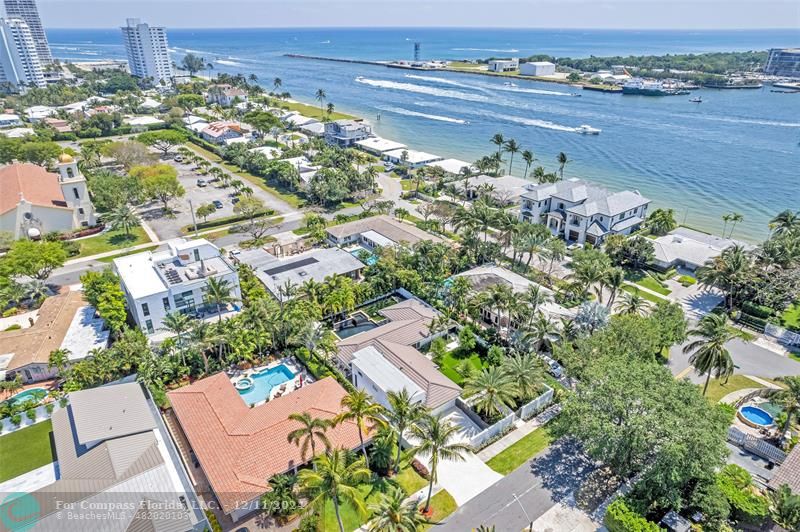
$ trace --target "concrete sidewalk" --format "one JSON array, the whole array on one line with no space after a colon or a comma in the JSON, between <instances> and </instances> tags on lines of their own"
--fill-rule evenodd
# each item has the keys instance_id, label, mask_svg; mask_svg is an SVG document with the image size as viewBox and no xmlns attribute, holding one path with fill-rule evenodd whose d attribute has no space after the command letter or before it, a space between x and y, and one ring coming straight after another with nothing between
<instances>
[{"instance_id":1,"label":"concrete sidewalk","mask_svg":"<svg viewBox=\"0 0 800 532\"><path fill-rule=\"evenodd\" d=\"M488 446L479 452L477 456L485 462L502 452L548 422L560 413L560 405L552 405L537 416L526 422L519 420L514 424L517 428L504 437Z\"/></svg>"}]
</instances>

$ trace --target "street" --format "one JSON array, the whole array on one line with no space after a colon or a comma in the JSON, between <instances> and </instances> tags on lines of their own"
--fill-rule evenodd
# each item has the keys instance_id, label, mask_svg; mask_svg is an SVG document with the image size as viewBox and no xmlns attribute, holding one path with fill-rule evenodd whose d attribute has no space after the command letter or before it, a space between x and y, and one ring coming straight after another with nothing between
<instances>
[{"instance_id":1,"label":"street","mask_svg":"<svg viewBox=\"0 0 800 532\"><path fill-rule=\"evenodd\" d=\"M747 342L737 339L726 344L734 363L736 374L749 375L768 378L793 375L800 375L800 363L788 357L780 355L751 342ZM682 345L671 346L670 352L669 367L673 375L677 375L689 367L689 355L682 352ZM693 382L699 383L703 381L703 376L698 376L694 370L685 375Z\"/></svg>"}]
</instances>

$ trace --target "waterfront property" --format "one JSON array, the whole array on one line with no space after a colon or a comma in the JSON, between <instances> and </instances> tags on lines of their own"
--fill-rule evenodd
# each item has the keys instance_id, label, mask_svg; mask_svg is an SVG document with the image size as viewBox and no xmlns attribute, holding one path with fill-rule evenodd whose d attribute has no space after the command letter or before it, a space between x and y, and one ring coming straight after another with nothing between
<instances>
[{"instance_id":1,"label":"waterfront property","mask_svg":"<svg viewBox=\"0 0 800 532\"><path fill-rule=\"evenodd\" d=\"M383 322L363 329L358 333L341 339L337 344L336 362L357 387L365 390L378 402L389 408L387 392L405 389L417 401L435 412L442 412L454 406L455 400L461 393L461 388L440 372L433 363L418 350L437 337L445 335L446 331L432 332L429 325L439 315L437 311L417 299L411 298L382 309L378 313L384 318Z\"/></svg>"},{"instance_id":2,"label":"waterfront property","mask_svg":"<svg viewBox=\"0 0 800 532\"><path fill-rule=\"evenodd\" d=\"M437 243L445 242L441 238L420 229L413 225L401 222L387 215L381 215L361 219L326 228L327 238L334 245L341 246L360 245L370 251L380 247L393 247L403 245L412 246L421 241L431 241Z\"/></svg>"},{"instance_id":3,"label":"waterfront property","mask_svg":"<svg viewBox=\"0 0 800 532\"><path fill-rule=\"evenodd\" d=\"M527 62L519 65L519 70L521 75L534 76L553 76L556 71L555 64L545 61L537 61L533 62Z\"/></svg>"},{"instance_id":4,"label":"waterfront property","mask_svg":"<svg viewBox=\"0 0 800 532\"><path fill-rule=\"evenodd\" d=\"M372 129L368 124L359 121L346 119L342 119L325 123L325 131L324 136L327 143L345 148L351 147L357 142L368 138L372 136Z\"/></svg>"},{"instance_id":5,"label":"waterfront property","mask_svg":"<svg viewBox=\"0 0 800 532\"><path fill-rule=\"evenodd\" d=\"M246 138L247 132L240 123L231 121L218 121L208 124L201 132L201 137L205 140L217 144L223 144L232 139Z\"/></svg>"},{"instance_id":6,"label":"waterfront property","mask_svg":"<svg viewBox=\"0 0 800 532\"><path fill-rule=\"evenodd\" d=\"M516 205L520 203L520 198L528 189L531 184L531 181L510 175L495 177L484 175L480 175L470 179L466 197L471 200L481 196L485 191L503 205ZM463 194L463 182L456 182L455 184L458 190Z\"/></svg>"},{"instance_id":7,"label":"waterfront property","mask_svg":"<svg viewBox=\"0 0 800 532\"><path fill-rule=\"evenodd\" d=\"M546 183L530 186L528 191L523 194L520 215L522 221L545 224L555 236L559 236L568 241L583 244L587 242L594 245L600 244L610 234L629 234L639 229L645 221L649 200L636 191L611 192L602 187L579 179L574 178L553 183Z\"/></svg>"},{"instance_id":8,"label":"waterfront property","mask_svg":"<svg viewBox=\"0 0 800 532\"><path fill-rule=\"evenodd\" d=\"M356 146L367 152L377 156L382 156L384 153L396 150L401 150L407 148L404 144L390 140L375 136L355 142Z\"/></svg>"},{"instance_id":9,"label":"waterfront property","mask_svg":"<svg viewBox=\"0 0 800 532\"><path fill-rule=\"evenodd\" d=\"M743 243L690 229L685 227L679 227L667 234L653 240L655 254L654 255L653 265L660 269L666 270L674 267L678 267L693 271L702 266L708 261L720 255L724 250L738 244L743 246Z\"/></svg>"},{"instance_id":10,"label":"waterfront property","mask_svg":"<svg viewBox=\"0 0 800 532\"><path fill-rule=\"evenodd\" d=\"M63 232L95 224L95 213L89 194L85 178L79 169L74 158L66 153L59 157L56 167L58 173L52 173L40 166L30 163L16 163L0 168L0 231L8 231L16 238L26 237L35 238L52 231Z\"/></svg>"},{"instance_id":11,"label":"waterfront property","mask_svg":"<svg viewBox=\"0 0 800 532\"><path fill-rule=\"evenodd\" d=\"M471 172L476 171L472 163L452 158L448 158L437 161L434 161L427 164L425 166L438 168L450 175L461 175L464 168L468 169Z\"/></svg>"},{"instance_id":12,"label":"waterfront property","mask_svg":"<svg viewBox=\"0 0 800 532\"><path fill-rule=\"evenodd\" d=\"M17 477L39 512L32 527L37 530L64 530L65 510L87 531L173 530L200 531L207 529L208 524L170 437L156 407L137 382L105 386L68 393L68 407L55 410L52 416L52 440L54 444L57 475L50 477L39 473ZM0 507L5 515L12 510L6 504Z\"/></svg>"},{"instance_id":13,"label":"waterfront property","mask_svg":"<svg viewBox=\"0 0 800 532\"><path fill-rule=\"evenodd\" d=\"M238 87L235 87L228 84L216 84L210 86L205 95L206 104L217 104L223 107L229 107L236 103L248 101L248 95L246 91Z\"/></svg>"},{"instance_id":14,"label":"waterfront property","mask_svg":"<svg viewBox=\"0 0 800 532\"><path fill-rule=\"evenodd\" d=\"M270 489L268 480L278 474L295 472L313 459L310 452L303 456L301 447L287 440L287 434L300 427L300 423L289 419L290 414L308 413L311 417L331 420L342 412L341 401L347 392L333 378L329 377L252 408L241 397L225 373L220 373L167 393L179 425L172 428L182 432L177 438L188 442L190 449L183 449L185 460L194 457L207 481L216 498L222 511L236 522L258 508L260 496ZM357 425L350 421L344 421L325 432L332 447L356 450L360 448ZM317 453L324 452L324 446L317 445ZM372 438L369 432L365 437L368 442Z\"/></svg>"},{"instance_id":15,"label":"waterfront property","mask_svg":"<svg viewBox=\"0 0 800 532\"><path fill-rule=\"evenodd\" d=\"M511 59L502 59L490 60L488 63L488 70L492 72L496 72L500 73L505 72L512 72L518 70L519 66L519 61L516 57Z\"/></svg>"},{"instance_id":16,"label":"waterfront property","mask_svg":"<svg viewBox=\"0 0 800 532\"><path fill-rule=\"evenodd\" d=\"M282 118L282 121L289 126L297 128L306 125L319 122L319 120L305 116L297 112L291 112Z\"/></svg>"},{"instance_id":17,"label":"waterfront property","mask_svg":"<svg viewBox=\"0 0 800 532\"><path fill-rule=\"evenodd\" d=\"M203 318L217 313L219 309L206 301L206 291L209 278L227 282L233 298L240 299L240 292L238 274L230 262L221 254L219 249L205 239L189 240L179 238L168 242L168 249L160 252L148 251L113 259L114 270L120 276L120 283L127 300L128 309L137 325L149 336L161 332L164 318L173 311ZM226 313L228 308L222 308L221 312ZM234 304L234 311L239 309Z\"/></svg>"},{"instance_id":18,"label":"waterfront property","mask_svg":"<svg viewBox=\"0 0 800 532\"><path fill-rule=\"evenodd\" d=\"M162 27L152 27L136 18L128 18L125 26L121 28L127 56L129 68L132 75L142 79L151 79L154 84L160 82L171 84L173 79L172 63L169 52L166 30Z\"/></svg>"},{"instance_id":19,"label":"waterfront property","mask_svg":"<svg viewBox=\"0 0 800 532\"><path fill-rule=\"evenodd\" d=\"M415 150L411 150L403 148L387 151L383 153L383 159L397 165L402 165L412 169L417 169L430 163L442 160L443 158L437 155Z\"/></svg>"},{"instance_id":20,"label":"waterfront property","mask_svg":"<svg viewBox=\"0 0 800 532\"><path fill-rule=\"evenodd\" d=\"M574 312L552 301L554 295L553 291L530 280L504 267L489 264L476 267L458 274L457 277L463 277L467 279L474 292L481 292L495 285L507 285L516 294L525 293L530 287L537 287L542 294L548 297L549 301L542 304L536 308L552 319L565 318L574 318ZM514 329L515 325L508 313L498 314L495 309L484 306L481 310L481 316L486 323L498 329Z\"/></svg>"},{"instance_id":21,"label":"waterfront property","mask_svg":"<svg viewBox=\"0 0 800 532\"><path fill-rule=\"evenodd\" d=\"M352 254L339 248L317 248L290 256L278 257L262 248L257 248L238 252L232 255L235 262L247 264L252 267L256 276L276 299L281 300L289 299L281 290L289 283L293 286L299 286L308 281L322 282L327 278L334 275L341 275L356 279L360 278L361 272L365 265Z\"/></svg>"},{"instance_id":22,"label":"waterfront property","mask_svg":"<svg viewBox=\"0 0 800 532\"><path fill-rule=\"evenodd\" d=\"M57 370L48 366L50 352L61 348L69 350L68 359L71 364L87 357L92 350L104 348L108 344L109 333L103 320L97 316L94 308L88 305L78 290L46 298L38 312L38 318L32 327L0 332L0 380L12 379L19 374L23 383L37 382L55 377Z\"/></svg>"}]
</instances>

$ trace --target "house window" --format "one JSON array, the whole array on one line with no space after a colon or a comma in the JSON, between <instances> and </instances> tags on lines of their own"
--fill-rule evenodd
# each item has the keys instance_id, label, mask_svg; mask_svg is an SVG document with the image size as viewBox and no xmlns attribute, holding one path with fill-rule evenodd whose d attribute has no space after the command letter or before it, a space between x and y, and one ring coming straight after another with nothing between
<instances>
[{"instance_id":1,"label":"house window","mask_svg":"<svg viewBox=\"0 0 800 532\"><path fill-rule=\"evenodd\" d=\"M73 192L75 199L80 199L80 195L78 190L77 187L73 187Z\"/></svg>"},{"instance_id":2,"label":"house window","mask_svg":"<svg viewBox=\"0 0 800 532\"><path fill-rule=\"evenodd\" d=\"M559 203L558 205L558 209L562 209L564 208L564 204L563 203Z\"/></svg>"},{"instance_id":3,"label":"house window","mask_svg":"<svg viewBox=\"0 0 800 532\"><path fill-rule=\"evenodd\" d=\"M80 215L84 215L84 210L83 208L79 208L78 211Z\"/></svg>"},{"instance_id":4,"label":"house window","mask_svg":"<svg viewBox=\"0 0 800 532\"><path fill-rule=\"evenodd\" d=\"M148 320L145 321L145 326L148 334L153 334L154 332L152 321L148 319Z\"/></svg>"},{"instance_id":5,"label":"house window","mask_svg":"<svg viewBox=\"0 0 800 532\"><path fill-rule=\"evenodd\" d=\"M163 297L162 300L163 306L165 311L168 312L170 311L170 302L168 297Z\"/></svg>"},{"instance_id":6,"label":"house window","mask_svg":"<svg viewBox=\"0 0 800 532\"><path fill-rule=\"evenodd\" d=\"M193 250L194 256L195 261L199 261L200 260L200 256L198 248Z\"/></svg>"},{"instance_id":7,"label":"house window","mask_svg":"<svg viewBox=\"0 0 800 532\"><path fill-rule=\"evenodd\" d=\"M149 306L148 303L142 303L142 308L143 316L147 317L150 316Z\"/></svg>"}]
</instances>

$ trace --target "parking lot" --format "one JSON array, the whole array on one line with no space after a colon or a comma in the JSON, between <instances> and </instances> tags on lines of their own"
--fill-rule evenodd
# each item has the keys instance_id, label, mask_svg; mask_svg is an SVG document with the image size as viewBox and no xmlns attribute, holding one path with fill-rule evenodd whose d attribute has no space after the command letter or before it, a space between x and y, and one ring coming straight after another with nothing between
<instances>
[{"instance_id":1,"label":"parking lot","mask_svg":"<svg viewBox=\"0 0 800 532\"><path fill-rule=\"evenodd\" d=\"M159 162L174 166L178 172L178 178L187 193L181 198L174 199L169 203L174 213L169 217L164 217L161 202L152 202L145 205L141 210L142 215L161 240L165 240L182 236L181 228L189 226L193 223L190 202L195 211L202 205L218 200L223 205L216 212L208 217L208 221L234 215L234 191L232 187L220 188L217 182L211 182L212 176L204 176L194 170L192 164L180 163L173 160L163 160ZM264 191L251 183L245 182L253 191L254 196L266 202L270 199L269 195ZM207 181L207 186L202 187L197 185L199 178ZM203 218L197 217L197 223L203 222Z\"/></svg>"}]
</instances>

